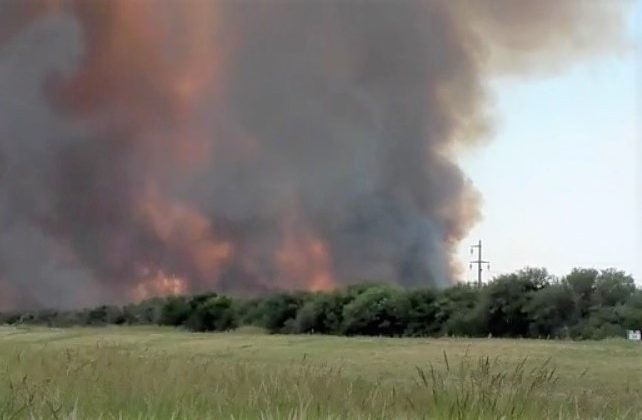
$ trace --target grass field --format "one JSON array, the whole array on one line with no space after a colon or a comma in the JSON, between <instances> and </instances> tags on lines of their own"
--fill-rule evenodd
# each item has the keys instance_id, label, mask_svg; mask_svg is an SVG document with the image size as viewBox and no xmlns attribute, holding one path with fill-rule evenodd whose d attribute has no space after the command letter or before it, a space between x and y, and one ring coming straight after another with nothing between
<instances>
[{"instance_id":1,"label":"grass field","mask_svg":"<svg viewBox=\"0 0 642 420\"><path fill-rule=\"evenodd\" d=\"M200 334L157 328L113 327L89 329L51 329L24 327L0 327L0 418L213 418L262 418L266 419L335 418L642 418L642 346L622 340L582 342L488 339L412 339L266 335L253 331L213 334Z\"/></svg>"}]
</instances>

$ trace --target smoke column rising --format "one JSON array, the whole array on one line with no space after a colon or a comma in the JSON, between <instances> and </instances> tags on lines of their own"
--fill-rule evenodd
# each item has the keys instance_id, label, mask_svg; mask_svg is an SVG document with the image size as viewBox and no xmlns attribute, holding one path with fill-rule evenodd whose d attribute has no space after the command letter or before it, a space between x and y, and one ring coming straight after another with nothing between
<instances>
[{"instance_id":1,"label":"smoke column rising","mask_svg":"<svg viewBox=\"0 0 642 420\"><path fill-rule=\"evenodd\" d=\"M0 309L33 306L74 306L134 299L161 294L218 290L235 293L259 293L276 289L323 289L362 279L386 280L406 285L445 285L455 280L453 249L479 217L479 197L455 162L455 153L489 131L485 83L492 75L552 71L577 58L603 51L615 45L626 4L610 1L553 0L295 1L137 0L0 0Z\"/></svg>"}]
</instances>

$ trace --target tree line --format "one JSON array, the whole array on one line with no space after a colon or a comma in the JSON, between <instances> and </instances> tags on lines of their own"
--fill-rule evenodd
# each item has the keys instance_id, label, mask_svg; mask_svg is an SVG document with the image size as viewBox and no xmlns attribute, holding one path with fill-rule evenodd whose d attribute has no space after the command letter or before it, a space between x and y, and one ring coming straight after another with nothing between
<instances>
[{"instance_id":1,"label":"tree line","mask_svg":"<svg viewBox=\"0 0 642 420\"><path fill-rule=\"evenodd\" d=\"M262 327L271 333L279 333L388 336L470 336L594 339L624 335L626 329L642 329L642 290L638 289L630 275L614 269L601 270L577 268L563 278L555 278L542 268L526 268L513 273L499 276L481 287L460 284L444 289L406 289L384 284L361 284L326 292L283 292L251 299L235 298L216 293L208 293L191 296L174 296L154 298L123 306L106 306L77 310L43 310L0 313L0 324L35 324L60 327L67 326L124 325L161 325L181 327L194 331L224 331L247 325Z\"/></svg>"}]
</instances>

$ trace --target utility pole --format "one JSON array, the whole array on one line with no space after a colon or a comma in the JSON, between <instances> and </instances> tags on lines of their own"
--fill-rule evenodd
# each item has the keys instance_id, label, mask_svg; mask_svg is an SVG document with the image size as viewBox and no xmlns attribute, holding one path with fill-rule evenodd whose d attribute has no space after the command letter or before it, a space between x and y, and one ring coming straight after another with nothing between
<instances>
[{"instance_id":1,"label":"utility pole","mask_svg":"<svg viewBox=\"0 0 642 420\"><path fill-rule=\"evenodd\" d=\"M490 262L482 260L482 242L480 239L477 245L472 245L470 251L472 256L476 247L478 252L477 260L470 261L469 267L472 269L472 265L475 264L477 265L478 276L477 283L477 287L482 288L482 275L483 269L482 265L486 263L488 271L490 268Z\"/></svg>"}]
</instances>

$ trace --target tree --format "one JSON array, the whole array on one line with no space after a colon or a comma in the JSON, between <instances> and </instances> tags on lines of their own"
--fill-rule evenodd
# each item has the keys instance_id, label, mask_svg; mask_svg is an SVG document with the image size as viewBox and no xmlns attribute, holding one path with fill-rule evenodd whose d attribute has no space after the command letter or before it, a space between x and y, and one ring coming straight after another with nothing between
<instances>
[{"instance_id":1,"label":"tree","mask_svg":"<svg viewBox=\"0 0 642 420\"><path fill-rule=\"evenodd\" d=\"M612 307L604 306L606 307L593 307L589 316L580 320L571 330L571 334L574 338L587 339L602 339L607 337L624 336L624 330L618 312Z\"/></svg>"},{"instance_id":2,"label":"tree","mask_svg":"<svg viewBox=\"0 0 642 420\"><path fill-rule=\"evenodd\" d=\"M166 298L164 305L162 307L160 317L160 324L163 325L176 326L183 325L189 317L192 311L192 308L187 298L180 296L173 296Z\"/></svg>"},{"instance_id":3,"label":"tree","mask_svg":"<svg viewBox=\"0 0 642 420\"><path fill-rule=\"evenodd\" d=\"M351 302L345 305L343 309L343 332L348 335L377 335L398 336L403 333L408 317L408 300L406 295L399 290L386 286L377 286L369 288L360 294Z\"/></svg>"},{"instance_id":4,"label":"tree","mask_svg":"<svg viewBox=\"0 0 642 420\"><path fill-rule=\"evenodd\" d=\"M564 337L592 339L623 335L624 329L642 329L642 291L637 290L632 276L614 269L600 270L576 268L559 282L544 269L526 268L516 272L500 276L482 288L459 285L440 290L426 289L407 290L374 283L351 285L342 291L281 293L250 299L236 299L213 293L205 293L187 297L176 296L149 299L122 307L108 306L74 310L42 309L0 314L0 323L24 323L61 327L77 325L134 324L156 324L182 326L197 331L221 331L244 325L260 325L273 333L311 333L356 335L429 336L441 334L464 336L479 336Z\"/></svg>"},{"instance_id":5,"label":"tree","mask_svg":"<svg viewBox=\"0 0 642 420\"><path fill-rule=\"evenodd\" d=\"M572 321L574 313L574 302L572 293L567 284L563 283L555 283L542 288L532 293L530 301L525 304L525 311L530 321L529 330L529 335L535 337L547 337L551 336L560 337L564 337L568 335L568 326Z\"/></svg>"},{"instance_id":6,"label":"tree","mask_svg":"<svg viewBox=\"0 0 642 420\"><path fill-rule=\"evenodd\" d=\"M153 298L144 300L136 304L125 305L122 310L123 319L125 323L132 324L158 324L160 321L164 299L162 298Z\"/></svg>"},{"instance_id":7,"label":"tree","mask_svg":"<svg viewBox=\"0 0 642 420\"><path fill-rule=\"evenodd\" d=\"M88 311L86 321L86 325L97 325L120 324L124 323L124 319L123 314L121 308L114 306L107 306L103 305Z\"/></svg>"},{"instance_id":8,"label":"tree","mask_svg":"<svg viewBox=\"0 0 642 420\"><path fill-rule=\"evenodd\" d=\"M619 318L624 328L634 330L642 330L642 290L637 290L631 293L624 304L620 304L616 309Z\"/></svg>"},{"instance_id":9,"label":"tree","mask_svg":"<svg viewBox=\"0 0 642 420\"><path fill-rule=\"evenodd\" d=\"M448 335L452 335L475 336L487 334L481 325L479 317L474 310L480 298L480 289L467 285L460 284L444 290L437 298L435 303L436 311L435 316L436 320L436 324L440 326L440 333Z\"/></svg>"},{"instance_id":10,"label":"tree","mask_svg":"<svg viewBox=\"0 0 642 420\"><path fill-rule=\"evenodd\" d=\"M596 303L602 306L615 306L624 303L635 290L635 286L634 279L629 275L624 272L613 269L602 270L596 277L595 282L595 291Z\"/></svg>"},{"instance_id":11,"label":"tree","mask_svg":"<svg viewBox=\"0 0 642 420\"><path fill-rule=\"evenodd\" d=\"M486 329L494 336L527 336L529 332L529 317L526 309L535 292L549 285L552 278L545 269L533 268L527 268L514 273L497 277L488 285L484 289L479 309L479 314L484 321Z\"/></svg>"},{"instance_id":12,"label":"tree","mask_svg":"<svg viewBox=\"0 0 642 420\"><path fill-rule=\"evenodd\" d=\"M235 300L235 310L237 319L241 325L253 325L258 326L262 325L262 318L261 309L263 298L253 298L251 299L239 299Z\"/></svg>"},{"instance_id":13,"label":"tree","mask_svg":"<svg viewBox=\"0 0 642 420\"><path fill-rule=\"evenodd\" d=\"M294 320L303 301L303 294L293 295L285 293L280 293L269 297L261 301L259 304L257 316L259 324L272 333L281 332L289 332L293 327Z\"/></svg>"},{"instance_id":14,"label":"tree","mask_svg":"<svg viewBox=\"0 0 642 420\"><path fill-rule=\"evenodd\" d=\"M340 331L344 301L344 297L338 293L316 293L309 296L298 311L294 323L294 332L301 333L310 333L335 334Z\"/></svg>"},{"instance_id":15,"label":"tree","mask_svg":"<svg viewBox=\"0 0 642 420\"><path fill-rule=\"evenodd\" d=\"M421 290L407 291L408 307L408 320L404 330L404 335L409 336L428 336L437 334L440 330L441 326L437 321L437 317L438 307L436 303L438 298L438 292L430 289L425 289Z\"/></svg>"},{"instance_id":16,"label":"tree","mask_svg":"<svg viewBox=\"0 0 642 420\"><path fill-rule=\"evenodd\" d=\"M14 324L18 322L20 318L20 313L15 311L11 312L8 312L0 313L0 325L1 325L5 324L10 325Z\"/></svg>"},{"instance_id":17,"label":"tree","mask_svg":"<svg viewBox=\"0 0 642 420\"><path fill-rule=\"evenodd\" d=\"M236 327L237 325L233 308L233 302L229 297L216 295L218 296L211 296L204 300L197 303L186 322L186 326L193 331L225 331Z\"/></svg>"},{"instance_id":18,"label":"tree","mask_svg":"<svg viewBox=\"0 0 642 420\"><path fill-rule=\"evenodd\" d=\"M598 270L592 269L574 268L571 273L564 277L563 282L569 287L572 292L577 319L587 318L594 303L594 293L596 280L598 275Z\"/></svg>"}]
</instances>

